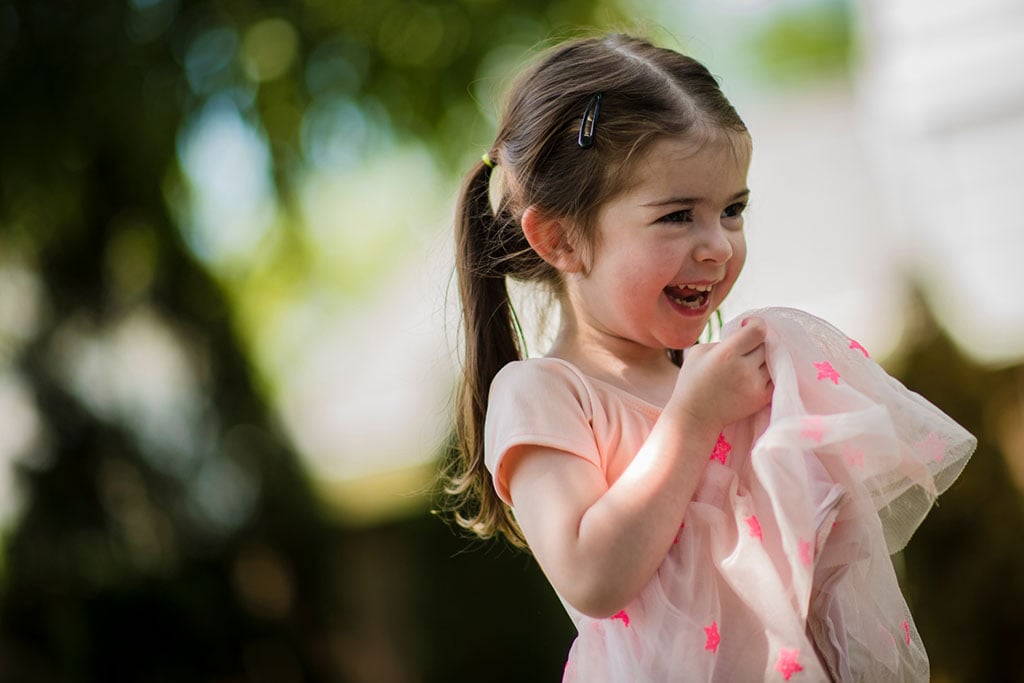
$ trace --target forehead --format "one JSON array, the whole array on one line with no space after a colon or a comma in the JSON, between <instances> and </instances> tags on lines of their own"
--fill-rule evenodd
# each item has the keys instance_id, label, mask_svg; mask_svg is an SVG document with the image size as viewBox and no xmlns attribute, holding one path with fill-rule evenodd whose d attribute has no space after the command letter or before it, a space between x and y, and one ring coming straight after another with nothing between
<instances>
[{"instance_id":1,"label":"forehead","mask_svg":"<svg viewBox=\"0 0 1024 683\"><path fill-rule=\"evenodd\" d=\"M750 138L744 133L725 131L716 131L702 136L691 135L672 137L662 137L653 141L637 156L627 177L627 186L622 190L627 194L641 193L667 185L684 185L695 190L701 187L711 188L745 183L751 152ZM744 188L720 187L724 191L734 192Z\"/></svg>"}]
</instances>

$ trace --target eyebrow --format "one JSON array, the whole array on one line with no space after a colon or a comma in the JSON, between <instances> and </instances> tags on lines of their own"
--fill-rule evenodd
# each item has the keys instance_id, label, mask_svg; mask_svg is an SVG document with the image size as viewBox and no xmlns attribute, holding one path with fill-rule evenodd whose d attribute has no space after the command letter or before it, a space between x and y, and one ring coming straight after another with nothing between
<instances>
[{"instance_id":1,"label":"eyebrow","mask_svg":"<svg viewBox=\"0 0 1024 683\"><path fill-rule=\"evenodd\" d=\"M642 207L658 207L677 204L692 204L701 201L697 198L670 198L670 199L641 204ZM750 197L750 189L745 189L731 196L728 201L732 202Z\"/></svg>"}]
</instances>

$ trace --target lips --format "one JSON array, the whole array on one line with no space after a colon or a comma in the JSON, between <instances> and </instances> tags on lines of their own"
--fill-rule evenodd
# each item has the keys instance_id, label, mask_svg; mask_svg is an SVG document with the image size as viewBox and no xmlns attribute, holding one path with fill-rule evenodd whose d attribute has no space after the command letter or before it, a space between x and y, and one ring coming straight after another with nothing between
<instances>
[{"instance_id":1,"label":"lips","mask_svg":"<svg viewBox=\"0 0 1024 683\"><path fill-rule=\"evenodd\" d=\"M713 284L673 284L664 288L665 294L671 301L679 306L696 311L704 308L707 304L714 286Z\"/></svg>"}]
</instances>

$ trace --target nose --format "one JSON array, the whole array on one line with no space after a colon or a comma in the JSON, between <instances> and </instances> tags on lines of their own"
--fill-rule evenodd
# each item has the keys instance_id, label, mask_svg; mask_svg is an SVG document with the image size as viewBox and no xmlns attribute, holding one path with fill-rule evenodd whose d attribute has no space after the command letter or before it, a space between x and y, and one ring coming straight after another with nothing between
<instances>
[{"instance_id":1,"label":"nose","mask_svg":"<svg viewBox=\"0 0 1024 683\"><path fill-rule=\"evenodd\" d=\"M725 229L719 225L710 225L701 231L700 242L694 250L694 258L700 262L709 262L719 264L725 263L733 256L733 248Z\"/></svg>"}]
</instances>

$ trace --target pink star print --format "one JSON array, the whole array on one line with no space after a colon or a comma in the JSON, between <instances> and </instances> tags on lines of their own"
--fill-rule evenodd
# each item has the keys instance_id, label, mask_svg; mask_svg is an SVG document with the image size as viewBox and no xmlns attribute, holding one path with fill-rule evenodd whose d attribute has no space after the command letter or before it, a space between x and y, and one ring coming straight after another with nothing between
<instances>
[{"instance_id":1,"label":"pink star print","mask_svg":"<svg viewBox=\"0 0 1024 683\"><path fill-rule=\"evenodd\" d=\"M780 672L785 680L789 681L793 673L803 671L803 667L798 663L799 649L790 650L783 648L780 651L780 656L774 667L776 671Z\"/></svg>"},{"instance_id":2,"label":"pink star print","mask_svg":"<svg viewBox=\"0 0 1024 683\"><path fill-rule=\"evenodd\" d=\"M722 433L720 433L714 448L710 459L717 460L724 465L726 464L726 459L732 448L731 444L726 439Z\"/></svg>"},{"instance_id":3,"label":"pink star print","mask_svg":"<svg viewBox=\"0 0 1024 683\"><path fill-rule=\"evenodd\" d=\"M843 453L847 461L851 466L860 467L864 467L864 452L861 450L849 444L844 450Z\"/></svg>"},{"instance_id":4,"label":"pink star print","mask_svg":"<svg viewBox=\"0 0 1024 683\"><path fill-rule=\"evenodd\" d=\"M755 514L744 519L749 528L749 535L763 541L763 533L758 519Z\"/></svg>"},{"instance_id":5,"label":"pink star print","mask_svg":"<svg viewBox=\"0 0 1024 683\"><path fill-rule=\"evenodd\" d=\"M850 338L849 343L849 348L858 350L864 354L865 358L870 358L868 351L858 342Z\"/></svg>"},{"instance_id":6,"label":"pink star print","mask_svg":"<svg viewBox=\"0 0 1024 683\"><path fill-rule=\"evenodd\" d=\"M925 439L916 443L915 446L925 459L934 462L942 462L944 459L947 442L932 431Z\"/></svg>"},{"instance_id":7,"label":"pink star print","mask_svg":"<svg viewBox=\"0 0 1024 683\"><path fill-rule=\"evenodd\" d=\"M717 653L717 648L720 642L720 636L718 631L717 622L713 622L709 627L703 627L706 634L706 639L705 650Z\"/></svg>"},{"instance_id":8,"label":"pink star print","mask_svg":"<svg viewBox=\"0 0 1024 683\"><path fill-rule=\"evenodd\" d=\"M683 522L680 527L679 533L678 531L673 542L673 544L678 544L679 540L679 537L682 531L685 527L685 522Z\"/></svg>"},{"instance_id":9,"label":"pink star print","mask_svg":"<svg viewBox=\"0 0 1024 683\"><path fill-rule=\"evenodd\" d=\"M908 620L904 620L902 624L903 629L905 636L905 641L908 646L911 641L911 636L909 624Z\"/></svg>"},{"instance_id":10,"label":"pink star print","mask_svg":"<svg viewBox=\"0 0 1024 683\"><path fill-rule=\"evenodd\" d=\"M615 614L610 617L611 620L621 620L625 627L629 628L630 620L628 614L624 609Z\"/></svg>"},{"instance_id":11,"label":"pink star print","mask_svg":"<svg viewBox=\"0 0 1024 683\"><path fill-rule=\"evenodd\" d=\"M822 441L826 429L820 416L814 415L804 417L801 422L803 427L800 436L818 443Z\"/></svg>"},{"instance_id":12,"label":"pink star print","mask_svg":"<svg viewBox=\"0 0 1024 683\"><path fill-rule=\"evenodd\" d=\"M817 380L827 379L831 380L834 384L838 385L840 376L831 364L827 360L819 363L814 363L815 368L818 370Z\"/></svg>"},{"instance_id":13,"label":"pink star print","mask_svg":"<svg viewBox=\"0 0 1024 683\"><path fill-rule=\"evenodd\" d=\"M804 566L810 566L812 561L812 548L810 542L802 539L800 539L798 543L798 551L801 562Z\"/></svg>"}]
</instances>

